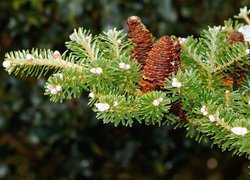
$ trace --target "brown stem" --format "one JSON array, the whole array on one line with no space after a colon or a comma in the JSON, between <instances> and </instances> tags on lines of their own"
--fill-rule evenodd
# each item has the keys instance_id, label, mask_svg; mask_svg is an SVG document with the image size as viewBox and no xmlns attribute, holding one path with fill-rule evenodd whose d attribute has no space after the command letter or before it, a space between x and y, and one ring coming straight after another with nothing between
<instances>
[{"instance_id":1,"label":"brown stem","mask_svg":"<svg viewBox=\"0 0 250 180\"><path fill-rule=\"evenodd\" d=\"M238 81L237 72L237 67L236 62L234 62L234 66L233 79L233 85L232 86L234 87L232 87L234 91L238 89L238 83L237 79Z\"/></svg>"}]
</instances>

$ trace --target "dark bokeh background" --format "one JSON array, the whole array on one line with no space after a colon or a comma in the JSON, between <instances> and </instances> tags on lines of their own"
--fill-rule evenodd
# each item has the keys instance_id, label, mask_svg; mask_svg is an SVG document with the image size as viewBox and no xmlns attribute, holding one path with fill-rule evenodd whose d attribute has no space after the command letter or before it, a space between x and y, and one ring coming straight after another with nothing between
<instances>
[{"instance_id":1,"label":"dark bokeh background","mask_svg":"<svg viewBox=\"0 0 250 180\"><path fill-rule=\"evenodd\" d=\"M0 66L0 179L59 179L63 180L70 179L169 179L177 180L182 179L188 180L195 179L221 180L236 179L241 180L250 178L248 166L250 162L242 157L231 156L227 151L223 153L215 147L211 149L211 142L203 142L199 144L193 140L185 137L185 130L181 129L174 130L170 127L147 126L135 124L133 128L120 127L116 128L112 125L105 125L95 119L95 115L87 105L87 92L83 93L82 99L67 101L62 104L49 102L49 98L43 95L45 79L37 80L33 78L16 77L10 76ZM62 0L0 0L0 58L2 63L5 52L20 49L28 49L35 47L64 51L65 49L64 43L74 28L81 26L90 30L95 34L107 29L115 27L119 28L125 28L126 18L131 15L138 15L157 38L165 34L172 34L184 37L192 34L197 35L202 28L222 24L224 20L232 17L239 12L239 8L246 5L250 8L250 2L246 0L192 0L188 1L180 0L163 0L155 1L145 0L139 1L125 0L76 0L72 1Z\"/></svg>"}]
</instances>

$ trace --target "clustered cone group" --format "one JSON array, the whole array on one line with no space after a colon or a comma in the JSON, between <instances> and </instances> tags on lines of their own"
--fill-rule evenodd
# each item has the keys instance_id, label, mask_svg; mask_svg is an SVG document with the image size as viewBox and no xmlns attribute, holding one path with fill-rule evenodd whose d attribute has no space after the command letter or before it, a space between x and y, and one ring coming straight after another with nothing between
<instances>
[{"instance_id":1,"label":"clustered cone group","mask_svg":"<svg viewBox=\"0 0 250 180\"><path fill-rule=\"evenodd\" d=\"M142 66L141 75L142 73L142 80L139 84L141 89L143 93L156 90L164 90L164 83L165 79L178 71L180 67L180 54L181 46L178 40L174 40L168 36L164 36L159 39L153 45L153 37L149 30L143 25L139 17L135 16L130 16L127 21L128 29L128 35L132 40L135 45L134 49L132 50L133 58L139 62ZM170 109L170 112L178 116L181 121L186 121L186 113L181 107L181 103L182 102L178 101L173 103Z\"/></svg>"},{"instance_id":2,"label":"clustered cone group","mask_svg":"<svg viewBox=\"0 0 250 180\"><path fill-rule=\"evenodd\" d=\"M180 66L180 51L181 47L178 40L173 40L168 36L162 36L154 45L152 39L153 39L152 35L148 29L143 25L139 17L135 16L132 16L127 19L128 29L129 30L128 35L132 40L135 45L134 49L132 50L133 58L137 60L143 67L141 72L143 79L139 84L143 93L147 93L149 91L158 90L162 90L164 87L164 83L165 79L178 71Z\"/></svg>"}]
</instances>

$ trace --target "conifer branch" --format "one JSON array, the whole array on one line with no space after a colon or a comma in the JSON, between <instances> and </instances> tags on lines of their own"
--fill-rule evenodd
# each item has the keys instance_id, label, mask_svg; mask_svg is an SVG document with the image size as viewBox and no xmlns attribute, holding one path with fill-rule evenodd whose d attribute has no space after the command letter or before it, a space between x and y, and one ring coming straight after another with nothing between
<instances>
[{"instance_id":1,"label":"conifer branch","mask_svg":"<svg viewBox=\"0 0 250 180\"><path fill-rule=\"evenodd\" d=\"M16 51L8 53L5 56L5 61L2 63L6 65L5 66L6 70L10 73L14 72L15 75L21 73L21 75L27 74L25 75L35 76L39 78L42 76L46 75L50 69L54 69L56 73L58 70L63 69L72 69L76 71L82 71L82 67L76 64L72 63L70 59L66 60L62 59L61 56L57 58L53 58L53 52L49 50L43 50L33 49L32 51L26 50L28 51Z\"/></svg>"},{"instance_id":2,"label":"conifer branch","mask_svg":"<svg viewBox=\"0 0 250 180\"><path fill-rule=\"evenodd\" d=\"M125 40L126 34L123 33L123 30L121 30L117 31L115 27L114 29L111 29L106 32L102 32L104 33L100 35L99 38L102 42L102 50L106 53L104 54L108 54L111 59L116 59L120 57L125 51L126 53L126 47L127 49L130 44L130 42Z\"/></svg>"},{"instance_id":3,"label":"conifer branch","mask_svg":"<svg viewBox=\"0 0 250 180\"><path fill-rule=\"evenodd\" d=\"M50 96L51 101L62 101L66 99L79 98L83 91L89 91L90 105L97 114L97 119L102 119L104 123L113 123L116 127L120 124L131 127L135 121L147 124L172 125L176 128L181 127L186 128L188 136L194 136L197 141L201 141L204 137L209 136L213 142L224 150L231 150L234 154L245 155L250 159L250 126L249 122L250 114L250 78L249 74L250 60L250 53L249 44L250 40L249 25L240 24L231 20L225 22L224 26L210 27L202 31L200 37L196 38L192 37L172 39L169 35L159 39L156 44L152 45L152 34L144 26L139 17L131 16L129 20L129 33L133 40L127 39L127 35L121 30L112 29L95 36L83 28L75 29L66 45L69 51L62 55L57 51L53 52L48 50L16 51L6 54L3 64L6 71L10 73L40 77L53 70L45 85L45 94ZM248 23L250 11L243 7L240 11L238 18L244 18ZM136 47L130 42L136 42ZM237 90L233 85L237 83ZM225 83L228 78L230 83ZM141 54L140 50L146 51ZM142 32L143 36L137 33Z\"/></svg>"},{"instance_id":4,"label":"conifer branch","mask_svg":"<svg viewBox=\"0 0 250 180\"><path fill-rule=\"evenodd\" d=\"M214 70L215 73L222 71L233 65L235 63L242 62L240 61L245 61L246 64L249 63L247 58L249 54L245 51L247 50L244 44L240 43L233 46L235 47L231 48L235 51L232 53L225 55L227 56L222 56L225 58L222 64L219 64ZM226 63L225 60L225 59L228 59Z\"/></svg>"},{"instance_id":5,"label":"conifer branch","mask_svg":"<svg viewBox=\"0 0 250 180\"><path fill-rule=\"evenodd\" d=\"M199 66L205 71L208 71L208 69L202 61L201 56L197 53L198 49L194 48L198 46L198 41L194 39L192 38L194 37L188 37L186 41L184 42L186 43L183 43L181 51L182 51L183 56L186 56L192 59L193 61L194 62Z\"/></svg>"},{"instance_id":6,"label":"conifer branch","mask_svg":"<svg viewBox=\"0 0 250 180\"><path fill-rule=\"evenodd\" d=\"M67 47L73 51L76 55L80 55L80 57L89 59L89 60L93 61L98 59L101 54L99 54L99 48L96 42L96 39L92 37L92 33L91 35L90 32L83 29L84 28L79 28L78 30L74 29L74 31L70 36L70 41L66 43Z\"/></svg>"}]
</instances>

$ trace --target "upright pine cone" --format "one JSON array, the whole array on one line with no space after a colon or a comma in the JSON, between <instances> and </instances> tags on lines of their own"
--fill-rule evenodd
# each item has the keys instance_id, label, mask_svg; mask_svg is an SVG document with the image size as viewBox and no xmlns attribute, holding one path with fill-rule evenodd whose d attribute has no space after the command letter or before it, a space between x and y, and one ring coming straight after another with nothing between
<instances>
[{"instance_id":1,"label":"upright pine cone","mask_svg":"<svg viewBox=\"0 0 250 180\"><path fill-rule=\"evenodd\" d=\"M140 17L136 16L132 16L127 19L128 31L128 35L132 40L132 41L135 45L134 50L133 48L132 53L134 56L133 58L137 60L142 66L142 68L145 66L146 62L145 62L147 58L148 54L152 47L153 43L153 37L149 30L147 29L141 21Z\"/></svg>"},{"instance_id":2,"label":"upright pine cone","mask_svg":"<svg viewBox=\"0 0 250 180\"><path fill-rule=\"evenodd\" d=\"M238 87L238 85L241 81L241 80L245 75L245 74L238 66L237 68L236 61L233 65L234 71L233 73L228 71L228 73L226 70L227 77L222 78L222 82L223 81L225 85L232 86L235 91ZM239 42L245 42L244 37L242 33L237 31L235 31L231 33L227 39L227 41L231 44L233 44Z\"/></svg>"},{"instance_id":3,"label":"upright pine cone","mask_svg":"<svg viewBox=\"0 0 250 180\"><path fill-rule=\"evenodd\" d=\"M164 84L165 78L171 76L173 72L174 73L178 71L180 66L180 51L181 47L178 40L173 40L168 36L163 36L154 44L150 52L149 52L147 60L143 70L142 71L142 75L143 79L140 85L143 93L154 90L159 90L164 88Z\"/></svg>"},{"instance_id":4,"label":"upright pine cone","mask_svg":"<svg viewBox=\"0 0 250 180\"><path fill-rule=\"evenodd\" d=\"M234 31L234 32L230 34L227 40L227 41L231 44L238 42L244 42L244 37L242 33L237 31Z\"/></svg>"}]
</instances>

